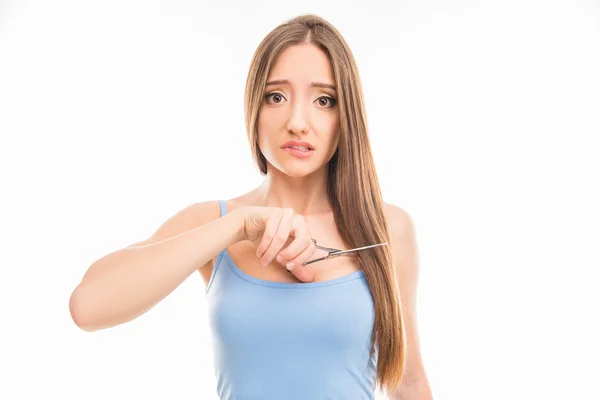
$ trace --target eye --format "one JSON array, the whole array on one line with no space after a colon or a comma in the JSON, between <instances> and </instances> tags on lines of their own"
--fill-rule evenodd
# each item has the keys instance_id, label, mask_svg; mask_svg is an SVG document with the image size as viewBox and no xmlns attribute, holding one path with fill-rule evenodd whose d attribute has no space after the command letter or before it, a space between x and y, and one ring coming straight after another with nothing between
<instances>
[{"instance_id":1,"label":"eye","mask_svg":"<svg viewBox=\"0 0 600 400\"><path fill-rule=\"evenodd\" d=\"M271 98L276 99L275 104L279 104L284 98L285 97L281 94L276 92L274 92L266 95L265 98L269 103L269 101Z\"/></svg>"},{"instance_id":2,"label":"eye","mask_svg":"<svg viewBox=\"0 0 600 400\"><path fill-rule=\"evenodd\" d=\"M334 98L327 96L323 96L317 99L318 102L319 100L319 104L322 105L326 107L328 103L332 105L326 108L330 108L336 105L336 101Z\"/></svg>"}]
</instances>

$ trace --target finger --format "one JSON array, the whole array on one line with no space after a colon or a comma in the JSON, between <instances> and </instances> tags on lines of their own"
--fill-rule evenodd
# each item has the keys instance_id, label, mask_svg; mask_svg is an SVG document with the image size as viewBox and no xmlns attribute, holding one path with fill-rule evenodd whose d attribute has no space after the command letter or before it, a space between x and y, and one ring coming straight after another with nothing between
<instances>
[{"instance_id":1,"label":"finger","mask_svg":"<svg viewBox=\"0 0 600 400\"><path fill-rule=\"evenodd\" d=\"M306 240L303 239L302 242L303 249L299 253L287 260L285 264L286 268L291 271L296 269L299 267L303 267L302 263L306 261L311 259L316 251L316 247L314 243L310 239Z\"/></svg>"},{"instance_id":2,"label":"finger","mask_svg":"<svg viewBox=\"0 0 600 400\"><path fill-rule=\"evenodd\" d=\"M284 266L290 260L296 257L313 243L310 240L310 234L306 228L304 217L300 214L296 214L293 219L291 231L295 238L286 248L277 254L277 261Z\"/></svg>"},{"instance_id":3,"label":"finger","mask_svg":"<svg viewBox=\"0 0 600 400\"><path fill-rule=\"evenodd\" d=\"M276 233L282 217L283 213L281 209L274 209L269 216L259 245L257 248L256 254L258 258L262 258L265 252L271 243Z\"/></svg>"},{"instance_id":4,"label":"finger","mask_svg":"<svg viewBox=\"0 0 600 400\"><path fill-rule=\"evenodd\" d=\"M270 244L261 259L262 264L266 266L269 264L281 249L288 239L290 234L294 212L292 208L285 208L283 211L283 215L280 222L276 232Z\"/></svg>"},{"instance_id":5,"label":"finger","mask_svg":"<svg viewBox=\"0 0 600 400\"><path fill-rule=\"evenodd\" d=\"M291 270L289 272L294 275L297 279L305 283L314 281L314 274L310 267L308 266L302 266L301 263L295 267Z\"/></svg>"},{"instance_id":6,"label":"finger","mask_svg":"<svg viewBox=\"0 0 600 400\"><path fill-rule=\"evenodd\" d=\"M282 265L286 266L287 262L295 258L307 248L311 245L310 239L304 238L295 238L289 245L288 247L281 251L276 255L276 260Z\"/></svg>"}]
</instances>

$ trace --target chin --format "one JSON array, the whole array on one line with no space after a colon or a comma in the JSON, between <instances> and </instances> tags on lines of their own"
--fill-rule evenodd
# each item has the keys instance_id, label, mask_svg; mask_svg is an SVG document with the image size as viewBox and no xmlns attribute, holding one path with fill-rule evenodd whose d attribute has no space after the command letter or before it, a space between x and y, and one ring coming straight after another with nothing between
<instances>
[{"instance_id":1,"label":"chin","mask_svg":"<svg viewBox=\"0 0 600 400\"><path fill-rule=\"evenodd\" d=\"M309 175L314 172L314 169L300 168L281 168L283 169L279 169L282 173L290 177L295 178L301 178Z\"/></svg>"},{"instance_id":2,"label":"chin","mask_svg":"<svg viewBox=\"0 0 600 400\"><path fill-rule=\"evenodd\" d=\"M309 175L315 172L317 169L314 163L299 165L296 163L282 163L275 165L270 165L275 169L276 169L283 174L293 178L301 178Z\"/></svg>"},{"instance_id":3,"label":"chin","mask_svg":"<svg viewBox=\"0 0 600 400\"><path fill-rule=\"evenodd\" d=\"M287 173L285 174L292 178L302 178L307 176L311 174L309 173Z\"/></svg>"}]
</instances>

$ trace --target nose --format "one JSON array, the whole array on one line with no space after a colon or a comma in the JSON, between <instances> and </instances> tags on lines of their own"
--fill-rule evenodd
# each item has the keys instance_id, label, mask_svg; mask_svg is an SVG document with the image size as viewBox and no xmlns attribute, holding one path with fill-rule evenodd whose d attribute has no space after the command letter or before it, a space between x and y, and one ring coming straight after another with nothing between
<instances>
[{"instance_id":1,"label":"nose","mask_svg":"<svg viewBox=\"0 0 600 400\"><path fill-rule=\"evenodd\" d=\"M307 119L305 115L305 111L304 107L301 102L297 102L292 108L292 113L290 119L289 119L287 128L290 133L305 134L308 132L308 123Z\"/></svg>"}]
</instances>

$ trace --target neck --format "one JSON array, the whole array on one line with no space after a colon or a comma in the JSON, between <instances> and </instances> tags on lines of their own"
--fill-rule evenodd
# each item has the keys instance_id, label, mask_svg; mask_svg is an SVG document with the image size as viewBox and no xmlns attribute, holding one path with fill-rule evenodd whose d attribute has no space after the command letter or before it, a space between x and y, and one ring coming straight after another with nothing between
<instances>
[{"instance_id":1,"label":"neck","mask_svg":"<svg viewBox=\"0 0 600 400\"><path fill-rule=\"evenodd\" d=\"M300 177L292 177L283 173L269 164L267 171L267 175L264 181L255 191L255 198L253 202L262 206L286 208L291 207L295 213L306 216L312 214L331 212L331 206L330 206L327 193L328 169L327 165L311 174Z\"/></svg>"}]
</instances>

